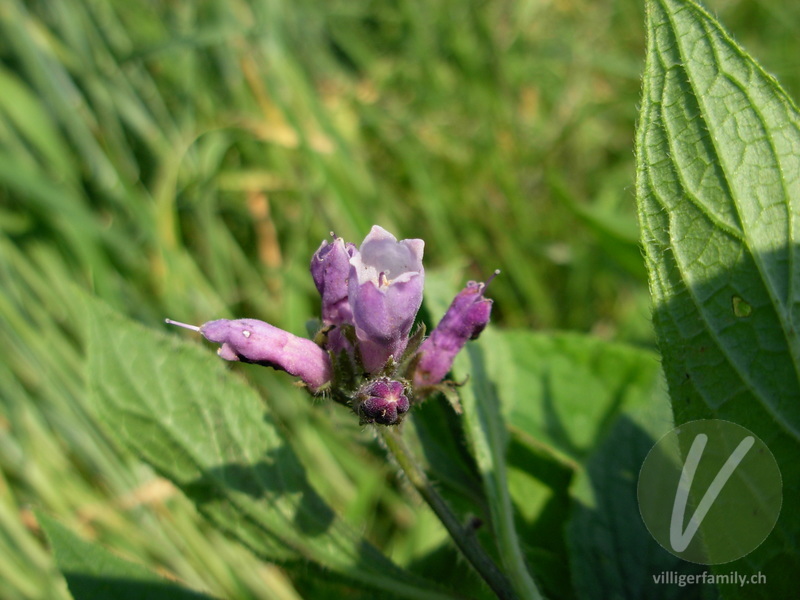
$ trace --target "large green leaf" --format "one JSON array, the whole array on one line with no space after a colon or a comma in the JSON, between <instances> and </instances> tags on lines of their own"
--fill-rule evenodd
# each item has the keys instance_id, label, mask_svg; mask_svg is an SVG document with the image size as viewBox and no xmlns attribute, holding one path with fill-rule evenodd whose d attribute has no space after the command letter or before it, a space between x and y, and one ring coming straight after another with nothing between
<instances>
[{"instance_id":1,"label":"large green leaf","mask_svg":"<svg viewBox=\"0 0 800 600\"><path fill-rule=\"evenodd\" d=\"M525 331L511 331L500 333L489 330L481 341L490 351L485 352L487 368L497 383L504 416L513 429L520 430L555 454L569 461L582 462L608 430L625 407L647 401L666 402L666 394L663 388L657 356L648 350L606 341L575 333L535 334Z\"/></svg>"},{"instance_id":2,"label":"large green leaf","mask_svg":"<svg viewBox=\"0 0 800 600\"><path fill-rule=\"evenodd\" d=\"M800 452L800 337L800 287L800 248L796 239L800 217L800 114L778 84L723 31L719 24L695 3L679 0L650 0L647 4L647 57L641 114L637 138L637 198L640 222L655 311L654 316L677 424L707 417L724 418L749 428L763 439L773 452L783 473L785 498L781 519L766 543L740 561L721 569L765 573L769 585L723 590L726 595L774 596L800 566L800 473L797 457Z\"/></svg>"},{"instance_id":3,"label":"large green leaf","mask_svg":"<svg viewBox=\"0 0 800 600\"><path fill-rule=\"evenodd\" d=\"M574 333L541 333L487 330L480 340L487 372L494 385L511 436L508 458L510 492L517 517L517 527L526 556L548 592L564 595L574 594L570 581L579 597L627 596L658 591L650 575L666 570L684 571L685 566L657 545L640 519L636 498L636 479L644 457L658 438L672 428L668 399L656 354L648 350ZM569 545L570 564L558 559L566 552ZM496 402L490 395L481 401ZM564 540L566 521L571 522Z\"/></svg>"},{"instance_id":4,"label":"large green leaf","mask_svg":"<svg viewBox=\"0 0 800 600\"><path fill-rule=\"evenodd\" d=\"M609 460L619 440L620 461L635 472L657 437L671 429L668 400L657 355L651 351L575 333L538 333L522 330L500 331L490 327L459 356L454 369L457 379L470 377L459 390L464 406L466 435L476 452L494 529L505 526L505 540L495 531L499 544L508 544L499 550L507 573L518 549L548 596L569 597L573 592L571 578L580 591L598 580L596 556L602 553L615 574L623 573L630 556L608 554L607 548L622 539L666 554L643 528L636 503L635 477L623 481L628 487L617 485L614 471L586 474L585 465ZM426 304L435 316L443 312L454 292L452 284L460 278L441 273L426 286ZM633 452L620 432L620 420L630 420L629 411L635 409L657 414L647 423L648 429L634 440L638 443ZM605 518L612 524L599 533L590 526L598 521L594 516L570 530L571 562L563 560L568 550L564 532L571 511L590 516L602 498ZM660 555L636 563L646 574L664 565ZM624 582L612 576L604 589L624 590ZM607 493L625 493L631 502L615 503ZM605 444L601 459L596 447ZM577 474L577 491L571 489ZM572 509L571 494L577 497ZM641 527L631 528L632 520Z\"/></svg>"},{"instance_id":5,"label":"large green leaf","mask_svg":"<svg viewBox=\"0 0 800 600\"><path fill-rule=\"evenodd\" d=\"M75 600L107 600L111 598L118 600L209 600L211 597L182 587L159 576L143 566L118 557L99 545L83 540L57 521L39 512L37 519L46 534L52 549L59 569L65 577L71 594Z\"/></svg>"},{"instance_id":6,"label":"large green leaf","mask_svg":"<svg viewBox=\"0 0 800 600\"><path fill-rule=\"evenodd\" d=\"M680 560L662 548L650 534L642 521L637 501L637 482L642 463L654 444L671 426L668 401L650 402L640 397L639 402L626 406L589 457L575 479L572 491L575 500L568 530L572 579L577 597L584 599L628 598L669 599L710 598L703 595L702 587L694 586L690 588L660 584L655 581L665 571L681 576L704 571L702 566Z\"/></svg>"},{"instance_id":7,"label":"large green leaf","mask_svg":"<svg viewBox=\"0 0 800 600\"><path fill-rule=\"evenodd\" d=\"M576 334L537 334L526 331L496 331L489 328L477 343L471 344L457 364L457 374L470 372L469 382L461 388L467 435L475 450L478 466L483 476L501 559L506 572L513 573L514 561L521 570L528 562L549 590L564 592L569 576L564 560L553 559L565 551L562 528L567 517L569 483L591 452L616 424L624 410L636 406L668 406L656 356L648 351ZM589 550L618 537L624 539L631 520L641 523L635 501L635 477L632 491L633 505L609 505L609 518L623 530L608 530L604 539L593 538L579 540ZM656 424L662 434L671 427L668 415ZM588 571L593 563L577 561L575 568ZM621 566L627 559L622 555L607 558ZM648 535L646 542L660 548ZM518 583L518 591L526 589Z\"/></svg>"},{"instance_id":8,"label":"large green leaf","mask_svg":"<svg viewBox=\"0 0 800 600\"><path fill-rule=\"evenodd\" d=\"M309 560L350 579L394 595L412 598L441 598L450 597L432 590L436 587L395 566L340 519L312 488L299 461L270 418L254 390L238 377L230 373L213 352L187 342L151 331L125 319L94 299L87 299L90 316L89 356L90 406L113 439L134 452L181 488L211 521L267 559L280 561ZM299 394L290 401L303 401Z\"/></svg>"}]
</instances>

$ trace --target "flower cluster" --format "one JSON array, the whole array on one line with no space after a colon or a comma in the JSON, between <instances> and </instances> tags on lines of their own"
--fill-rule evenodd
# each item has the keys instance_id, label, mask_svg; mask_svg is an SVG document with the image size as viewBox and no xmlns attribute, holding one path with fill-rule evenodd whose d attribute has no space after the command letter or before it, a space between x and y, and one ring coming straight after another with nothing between
<instances>
[{"instance_id":1,"label":"flower cluster","mask_svg":"<svg viewBox=\"0 0 800 600\"><path fill-rule=\"evenodd\" d=\"M424 274L422 262L424 242L418 239L399 240L376 224L358 248L333 235L332 242L324 241L312 257L310 271L322 299L321 324L313 340L299 337L261 321L246 319L210 321L197 328L167 319L169 323L199 331L209 341L221 344L217 354L224 359L270 366L299 377L313 394L328 393L335 400L352 407L363 423L398 424L412 404L437 391L448 391L450 383L444 381L456 355L469 340L477 337L489 321L493 301L483 296L486 284L471 282L456 296L442 320L427 339L422 325L412 335L412 328L422 301Z\"/></svg>"}]
</instances>

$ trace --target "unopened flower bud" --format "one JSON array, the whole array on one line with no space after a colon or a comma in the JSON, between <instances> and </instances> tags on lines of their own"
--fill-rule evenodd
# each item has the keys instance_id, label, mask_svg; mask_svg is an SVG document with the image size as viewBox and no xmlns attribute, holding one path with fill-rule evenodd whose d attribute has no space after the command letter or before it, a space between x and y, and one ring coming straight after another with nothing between
<instances>
[{"instance_id":1,"label":"unopened flower bud","mask_svg":"<svg viewBox=\"0 0 800 600\"><path fill-rule=\"evenodd\" d=\"M482 283L471 281L454 299L443 318L431 334L421 345L418 352L418 359L413 377L415 387L431 386L440 383L451 367L456 355L469 340L477 338L489 321L493 300L484 298L483 293L488 282Z\"/></svg>"},{"instance_id":2,"label":"unopened flower bud","mask_svg":"<svg viewBox=\"0 0 800 600\"><path fill-rule=\"evenodd\" d=\"M350 271L350 259L358 251L353 243L346 243L340 238L334 236L334 240L331 244L325 239L311 259L310 271L322 299L322 321L326 325L352 324L352 312L348 298L348 279Z\"/></svg>"},{"instance_id":3,"label":"unopened flower bud","mask_svg":"<svg viewBox=\"0 0 800 600\"><path fill-rule=\"evenodd\" d=\"M251 319L241 319L235 320L221 319L208 322L198 327L166 319L168 323L198 331L209 341L221 344L217 354L225 360L247 362L271 367L285 371L302 379L313 393L332 379L332 367L329 355L311 340L299 337L262 321Z\"/></svg>"},{"instance_id":4,"label":"unopened flower bud","mask_svg":"<svg viewBox=\"0 0 800 600\"><path fill-rule=\"evenodd\" d=\"M376 423L384 425L391 425L399 423L404 415L409 409L410 404L405 392L405 387L402 382L386 378L380 378L366 383L357 393L355 399L356 403L356 411L359 415L363 423Z\"/></svg>"},{"instance_id":5,"label":"unopened flower bud","mask_svg":"<svg viewBox=\"0 0 800 600\"><path fill-rule=\"evenodd\" d=\"M366 371L372 373L379 371L391 356L399 358L407 345L408 336L421 303L424 280L422 261L424 242L418 239L398 241L391 233L376 225L366 237L358 251L350 258L349 299L361 355Z\"/></svg>"}]
</instances>

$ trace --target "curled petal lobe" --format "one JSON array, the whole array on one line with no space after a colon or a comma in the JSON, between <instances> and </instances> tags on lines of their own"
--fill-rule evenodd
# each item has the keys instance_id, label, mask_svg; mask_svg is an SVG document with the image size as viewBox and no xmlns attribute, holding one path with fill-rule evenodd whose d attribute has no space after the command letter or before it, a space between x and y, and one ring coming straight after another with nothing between
<instances>
[{"instance_id":1,"label":"curled petal lobe","mask_svg":"<svg viewBox=\"0 0 800 600\"><path fill-rule=\"evenodd\" d=\"M398 242L394 235L379 226L375 225L361 244L358 257L353 257L350 262L356 269L356 273L359 283L370 281L381 287L386 287L395 283L404 283L416 276L424 276L422 261L424 249L424 241L420 239L409 239Z\"/></svg>"}]
</instances>

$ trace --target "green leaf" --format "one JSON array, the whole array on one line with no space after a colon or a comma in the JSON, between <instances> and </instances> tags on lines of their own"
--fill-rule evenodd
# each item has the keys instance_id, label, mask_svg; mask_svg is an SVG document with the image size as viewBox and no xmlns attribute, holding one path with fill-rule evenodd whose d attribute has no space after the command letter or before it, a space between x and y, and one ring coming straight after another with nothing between
<instances>
[{"instance_id":1,"label":"green leaf","mask_svg":"<svg viewBox=\"0 0 800 600\"><path fill-rule=\"evenodd\" d=\"M583 599L630 598L667 599L702 598L703 586L682 587L655 583L654 578L667 571L681 575L701 573L706 567L678 559L660 546L647 530L641 518L637 500L637 482L642 463L657 440L670 429L671 418L668 401L650 402L642 397L639 402L624 409L587 460L586 467L580 470L573 484L573 514L567 529L572 578L576 596Z\"/></svg>"},{"instance_id":2,"label":"green leaf","mask_svg":"<svg viewBox=\"0 0 800 600\"><path fill-rule=\"evenodd\" d=\"M523 331L498 332L488 329L481 340L491 351L485 353L488 370L497 384L504 415L514 432L518 430L556 456L567 462L580 463L607 432L624 407L644 402L666 402L657 356L650 351L574 333L539 334Z\"/></svg>"},{"instance_id":3,"label":"green leaf","mask_svg":"<svg viewBox=\"0 0 800 600\"><path fill-rule=\"evenodd\" d=\"M762 571L769 584L726 593L772 595L800 565L800 470L796 458L800 452L800 337L800 248L796 239L800 218L800 114L776 81L739 47L711 16L694 3L676 0L650 0L647 4L647 54L642 105L637 138L637 203L654 307L654 318L677 423L713 417L731 420L755 432L772 450L782 470L786 499L779 522L765 544L737 563L725 565L722 570Z\"/></svg>"},{"instance_id":4,"label":"green leaf","mask_svg":"<svg viewBox=\"0 0 800 600\"><path fill-rule=\"evenodd\" d=\"M607 440L627 411L645 406L661 407L659 434L670 430L673 421L665 412L669 405L657 354L648 350L573 333L535 333L523 330L499 331L490 327L465 349L455 364L456 380L470 377L459 390L464 406L465 430L474 449L485 453L478 461L490 507L493 526L505 519L508 548L503 558L506 571L518 547L548 596L568 596L572 594L564 528L570 516L570 485L576 475L588 480L582 468L593 456L598 445ZM635 503L635 478L633 491L634 511L627 504L621 514L608 512L615 525L623 530L609 530L607 538L586 540L586 552L593 552L599 544L606 544L612 535L624 539L632 518L642 525ZM426 292L426 302L435 304L434 313L439 313L453 294L442 280ZM590 569L579 562L575 568ZM657 543L646 534L658 550Z\"/></svg>"},{"instance_id":5,"label":"green leaf","mask_svg":"<svg viewBox=\"0 0 800 600\"><path fill-rule=\"evenodd\" d=\"M634 552L643 545L667 555L644 529L636 503L636 476L642 460L657 438L672 427L668 398L656 354L647 350L573 333L534 333L527 331L499 331L488 329L481 337L487 371L495 386L512 440L508 455L510 491L525 552L543 586L551 594L571 595L570 579L582 598L599 578L606 585L597 591L617 590L623 595L627 585L620 575L635 564L642 569L661 565L648 556L634 562L626 552L608 552L615 542L629 541ZM647 421L648 429L631 440L627 434L631 420L630 411L645 410L655 414ZM572 511L578 511L567 539L571 548L569 565L562 560L567 551L563 530ZM617 469L624 464L627 476L619 481ZM570 497L574 494L578 500L571 509ZM602 569L595 558L603 556ZM608 578L597 570L607 570Z\"/></svg>"},{"instance_id":6,"label":"green leaf","mask_svg":"<svg viewBox=\"0 0 800 600\"><path fill-rule=\"evenodd\" d=\"M414 408L414 418L409 422L413 424L413 431L406 429L403 434L408 443L414 434L418 441L419 451L416 455L424 459L425 468L429 476L437 482L437 489L453 507L463 513L471 512L478 515L486 516L487 506L486 500L481 490L481 479L465 441L462 421L444 397L437 397Z\"/></svg>"},{"instance_id":7,"label":"green leaf","mask_svg":"<svg viewBox=\"0 0 800 600\"><path fill-rule=\"evenodd\" d=\"M514 511L508 486L506 460L508 435L501 411L496 387L486 370L485 353L489 347L484 344L471 344L457 357L454 367L457 373L470 373L470 381L460 389L464 413L465 431L482 478L502 568L520 598L533 599L542 597L528 570L514 520Z\"/></svg>"},{"instance_id":8,"label":"green leaf","mask_svg":"<svg viewBox=\"0 0 800 600\"><path fill-rule=\"evenodd\" d=\"M66 579L70 592L75 600L107 600L111 598L118 600L164 600L181 599L210 600L210 596L184 588L157 575L145 567L120 558L99 545L83 540L57 521L41 513L37 513L37 520L45 532L55 557L58 567Z\"/></svg>"},{"instance_id":9,"label":"green leaf","mask_svg":"<svg viewBox=\"0 0 800 600\"><path fill-rule=\"evenodd\" d=\"M212 351L184 341L177 336L167 337L129 321L94 299L87 299L90 315L89 355L90 407L112 438L132 451L183 490L212 522L263 557L276 561L309 560L350 579L400 597L419 598L446 598L433 585L399 568L357 534L315 493L292 449L276 427L254 390L238 377L230 373ZM298 395L287 402L304 400Z\"/></svg>"}]
</instances>

